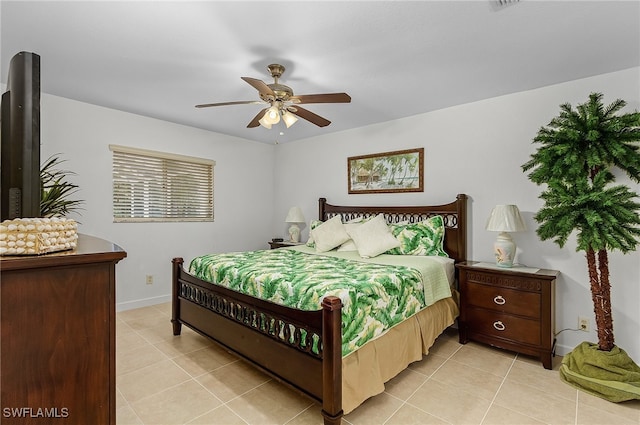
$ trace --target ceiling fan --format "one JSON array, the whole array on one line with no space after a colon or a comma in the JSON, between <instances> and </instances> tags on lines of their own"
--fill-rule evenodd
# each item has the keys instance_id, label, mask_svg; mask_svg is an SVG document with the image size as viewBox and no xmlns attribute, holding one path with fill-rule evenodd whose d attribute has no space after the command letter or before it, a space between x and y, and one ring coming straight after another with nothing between
<instances>
[{"instance_id":1,"label":"ceiling fan","mask_svg":"<svg viewBox=\"0 0 640 425\"><path fill-rule=\"evenodd\" d=\"M337 93L294 95L293 90L289 87L278 82L286 67L279 64L272 64L266 66L274 80L274 84L267 84L258 79L247 77L240 77L257 90L262 101L237 101L196 105L196 108L244 104L268 104L271 105L261 110L249 123L246 127L253 128L261 125L270 129L272 125L276 124L282 119L288 128L300 117L320 127L324 127L330 124L330 121L306 109L299 106L300 104L321 103L350 103L351 97L345 93Z\"/></svg>"}]
</instances>

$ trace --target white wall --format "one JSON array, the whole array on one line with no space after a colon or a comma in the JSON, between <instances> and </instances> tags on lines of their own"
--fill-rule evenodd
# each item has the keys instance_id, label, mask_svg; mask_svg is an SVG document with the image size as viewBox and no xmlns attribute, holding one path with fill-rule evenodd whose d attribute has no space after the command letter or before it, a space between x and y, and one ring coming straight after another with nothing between
<instances>
[{"instance_id":1,"label":"white wall","mask_svg":"<svg viewBox=\"0 0 640 425\"><path fill-rule=\"evenodd\" d=\"M236 138L44 94L41 100L41 156L43 161L50 155L59 153L65 161L64 168L76 173L74 181L81 187L77 197L85 201L81 215L72 217L80 221L79 232L104 238L121 246L129 255L117 265L116 303L119 310L168 301L170 297L171 258L181 256L188 260L199 253L251 249L268 248L267 242L271 237L272 210L274 190L274 150L273 146ZM216 161L214 172L214 222L164 223L113 223L111 200L112 187L111 172L112 156L108 144L115 144L212 159ZM152 286L145 283L145 275L152 275L154 280Z\"/></svg>"},{"instance_id":2,"label":"white wall","mask_svg":"<svg viewBox=\"0 0 640 425\"><path fill-rule=\"evenodd\" d=\"M492 244L496 234L483 229L493 205L504 203L516 203L525 216L530 231L513 235L519 247L517 261L532 267L555 269L562 272L557 283L556 329L576 328L578 315L592 317L592 331L595 327L584 252L575 252L575 240L570 240L563 250L550 241L541 242L535 233L538 224L531 218L543 204L539 197L542 189L529 181L520 168L537 148L532 142L539 129L559 113L559 105L568 102L574 105L586 102L591 92L602 92L606 104L619 97L628 102L625 112L640 109L640 67L627 70L463 105L403 119L292 143L276 146L276 199L273 228L284 234L286 227L282 222L290 205L299 205L308 220L317 217L317 199L325 196L333 204L362 205L438 204L452 201L457 193L469 194L470 231L468 235L469 259L492 262ZM353 195L347 194L347 157L417 147L425 147L425 193ZM640 361L640 250L626 255L617 252L610 255L614 327L617 344L629 352L636 361ZM595 332L564 331L558 337L558 354L565 354L583 340L598 341ZM635 192L640 192L640 186L622 177ZM308 227L303 232L303 240L308 236Z\"/></svg>"},{"instance_id":3,"label":"white wall","mask_svg":"<svg viewBox=\"0 0 640 425\"><path fill-rule=\"evenodd\" d=\"M123 247L129 254L117 267L117 301L119 310L168 300L170 292L170 259L175 256L190 258L200 253L263 248L272 236L285 235L287 225L283 222L289 207L299 205L308 220L317 217L317 199L321 196L336 204L383 205L444 203L452 201L457 193L469 194L470 228L468 238L470 260L491 261L494 233L485 231L484 225L491 208L497 203L516 203L523 212L531 230L513 236L519 247L517 261L533 267L556 269L562 271L557 286L556 329L576 328L578 315L593 316L585 259L582 252L576 253L573 239L562 250L550 241L542 242L535 235L536 223L531 218L543 203L538 199L541 189L530 182L520 167L535 150L532 140L539 128L559 113L560 103L569 102L574 105L585 102L590 92L602 91L606 103L620 97L628 102L627 111L640 109L640 67L627 70L459 106L398 120L320 137L274 146L257 143L42 94L42 157L60 152L67 161L66 166L78 174L76 182L81 186L80 197L86 201L84 212L78 218L81 232L109 239ZM108 144L117 144L215 159L215 223L113 223L111 213L111 155ZM347 195L346 157L416 147L425 147L425 193ZM626 255L612 253L610 261L616 342L636 360L640 359L640 250ZM597 341L595 332L565 331L558 336L558 353L563 355L583 340ZM154 285L145 285L146 274L154 275ZM621 179L639 193L640 185ZM307 237L309 229L303 228L303 238Z\"/></svg>"}]
</instances>

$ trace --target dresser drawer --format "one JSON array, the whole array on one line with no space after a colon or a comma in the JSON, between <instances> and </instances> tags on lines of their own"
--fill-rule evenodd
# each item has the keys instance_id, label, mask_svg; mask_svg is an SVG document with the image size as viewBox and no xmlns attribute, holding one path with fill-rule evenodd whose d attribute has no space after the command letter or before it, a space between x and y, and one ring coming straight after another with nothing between
<instances>
[{"instance_id":1,"label":"dresser drawer","mask_svg":"<svg viewBox=\"0 0 640 425\"><path fill-rule=\"evenodd\" d=\"M504 313L469 307L466 312L466 324L470 332L483 334L488 336L506 339L515 342L536 345L541 345L541 326L539 321L510 315Z\"/></svg>"},{"instance_id":2,"label":"dresser drawer","mask_svg":"<svg viewBox=\"0 0 640 425\"><path fill-rule=\"evenodd\" d=\"M465 290L463 292L464 300L466 305L480 307L500 312L515 314L536 319L540 319L541 301L541 297L539 293L521 291L471 282L467 282Z\"/></svg>"}]
</instances>

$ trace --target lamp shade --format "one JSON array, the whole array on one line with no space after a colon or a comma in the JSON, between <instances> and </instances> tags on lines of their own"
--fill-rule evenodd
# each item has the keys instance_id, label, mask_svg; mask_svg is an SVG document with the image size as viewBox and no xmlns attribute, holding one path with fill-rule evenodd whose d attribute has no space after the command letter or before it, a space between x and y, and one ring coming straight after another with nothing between
<instances>
[{"instance_id":1,"label":"lamp shade","mask_svg":"<svg viewBox=\"0 0 640 425\"><path fill-rule=\"evenodd\" d=\"M271 130L271 126L280 122L280 111L278 106L274 105L267 109L262 117L259 121L261 125Z\"/></svg>"},{"instance_id":2,"label":"lamp shade","mask_svg":"<svg viewBox=\"0 0 640 425\"><path fill-rule=\"evenodd\" d=\"M259 120L259 124L268 129L271 129L272 125L271 123L267 122L267 121L264 116Z\"/></svg>"},{"instance_id":3,"label":"lamp shade","mask_svg":"<svg viewBox=\"0 0 640 425\"><path fill-rule=\"evenodd\" d=\"M515 205L496 205L489 217L486 224L486 230L502 232L513 232L526 231L527 229L523 218L517 206Z\"/></svg>"},{"instance_id":4,"label":"lamp shade","mask_svg":"<svg viewBox=\"0 0 640 425\"><path fill-rule=\"evenodd\" d=\"M300 228L297 223L304 223L305 221L304 215L299 207L295 206L295 207L290 208L285 220L286 223L291 223L289 230L289 234L290 236L289 241L293 243L299 243L300 237Z\"/></svg>"},{"instance_id":5,"label":"lamp shade","mask_svg":"<svg viewBox=\"0 0 640 425\"><path fill-rule=\"evenodd\" d=\"M296 206L291 208L290 209L285 220L286 223L303 223L305 222L305 218L300 208Z\"/></svg>"},{"instance_id":6,"label":"lamp shade","mask_svg":"<svg viewBox=\"0 0 640 425\"><path fill-rule=\"evenodd\" d=\"M295 115L283 109L282 114L282 119L284 122L287 128L288 128L295 123L298 119Z\"/></svg>"},{"instance_id":7,"label":"lamp shade","mask_svg":"<svg viewBox=\"0 0 640 425\"><path fill-rule=\"evenodd\" d=\"M492 211L486 225L486 230L500 232L497 237L494 243L494 253L496 260L496 265L500 267L512 267L516 251L516 245L508 232L517 232L526 230L526 225L516 205L496 205Z\"/></svg>"},{"instance_id":8,"label":"lamp shade","mask_svg":"<svg viewBox=\"0 0 640 425\"><path fill-rule=\"evenodd\" d=\"M267 122L273 125L273 124L277 124L280 120L280 112L277 106L274 105L269 108L265 113L263 117Z\"/></svg>"}]
</instances>

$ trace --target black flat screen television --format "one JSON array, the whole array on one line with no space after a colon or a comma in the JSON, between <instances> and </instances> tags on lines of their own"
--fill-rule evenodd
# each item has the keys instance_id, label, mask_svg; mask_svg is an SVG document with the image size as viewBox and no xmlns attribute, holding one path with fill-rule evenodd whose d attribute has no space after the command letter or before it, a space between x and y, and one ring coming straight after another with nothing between
<instances>
[{"instance_id":1,"label":"black flat screen television","mask_svg":"<svg viewBox=\"0 0 640 425\"><path fill-rule=\"evenodd\" d=\"M0 174L0 207L2 220L24 217L39 217L41 192L40 181L40 55L28 52L20 52L14 56L10 62L6 91L2 96L1 113Z\"/></svg>"}]
</instances>

